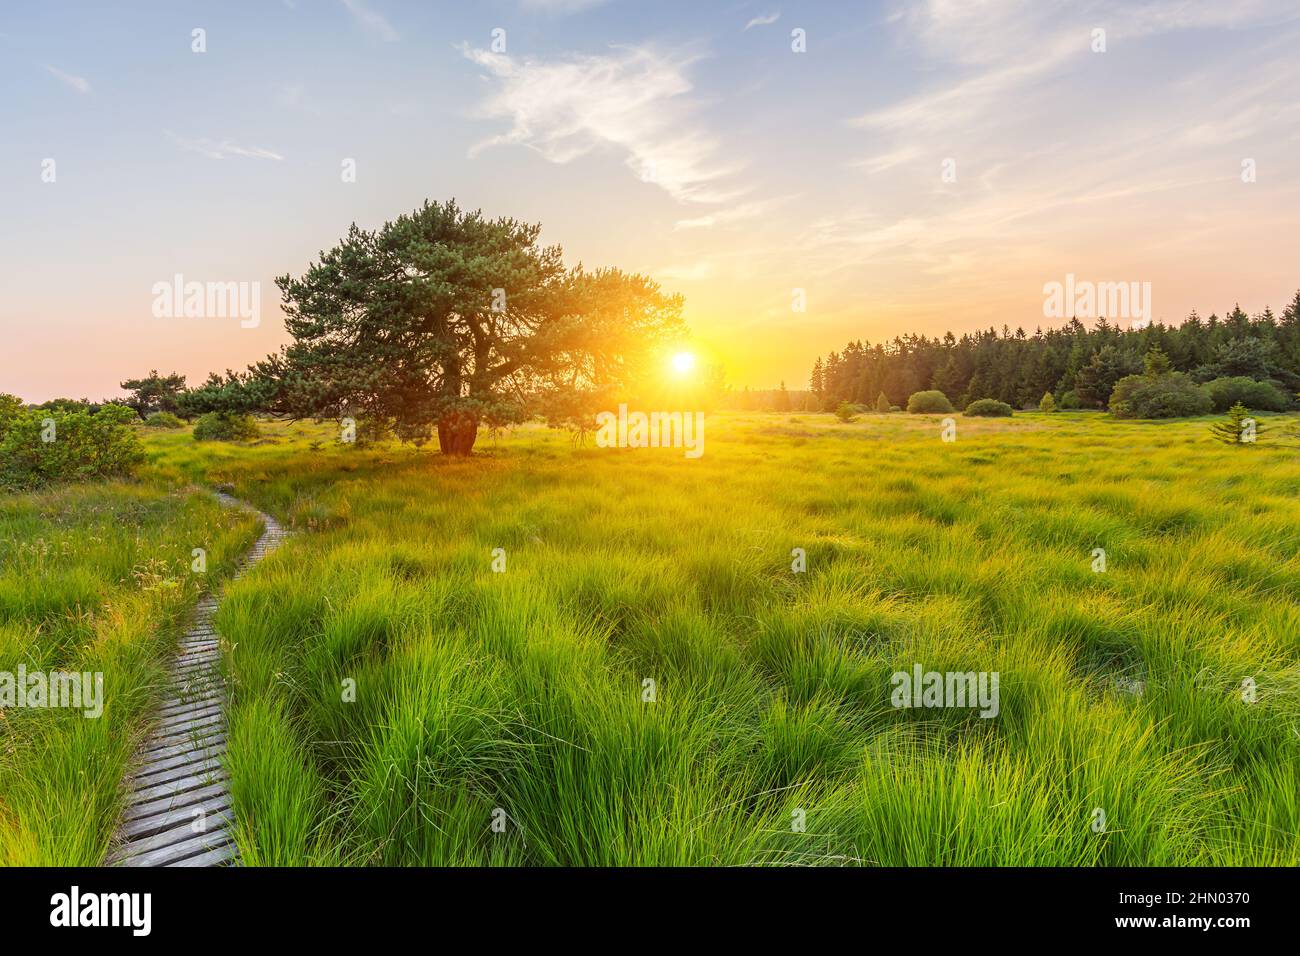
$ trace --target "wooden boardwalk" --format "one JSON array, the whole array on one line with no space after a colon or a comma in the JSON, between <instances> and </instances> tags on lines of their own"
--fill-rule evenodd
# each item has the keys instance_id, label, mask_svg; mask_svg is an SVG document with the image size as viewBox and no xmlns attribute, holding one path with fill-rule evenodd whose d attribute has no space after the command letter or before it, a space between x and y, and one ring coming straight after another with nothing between
<instances>
[{"instance_id":1,"label":"wooden boardwalk","mask_svg":"<svg viewBox=\"0 0 1300 956\"><path fill-rule=\"evenodd\" d=\"M223 760L226 747L225 686L219 669L220 651L213 620L218 600L209 593L198 603L193 623L182 638L171 671L170 693L158 711L156 722L141 748L125 783L126 807L107 863L124 866L212 866L238 863L238 851L232 831L233 812ZM265 528L234 577L238 577L281 543L287 532L272 518L259 512ZM230 507L250 508L231 496L218 495Z\"/></svg>"}]
</instances>

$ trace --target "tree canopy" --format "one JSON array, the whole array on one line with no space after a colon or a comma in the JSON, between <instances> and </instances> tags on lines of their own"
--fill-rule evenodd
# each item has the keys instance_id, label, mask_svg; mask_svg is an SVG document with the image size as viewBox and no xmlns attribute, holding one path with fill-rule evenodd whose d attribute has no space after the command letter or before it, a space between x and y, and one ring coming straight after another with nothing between
<instances>
[{"instance_id":1,"label":"tree canopy","mask_svg":"<svg viewBox=\"0 0 1300 956\"><path fill-rule=\"evenodd\" d=\"M180 410L180 400L185 388L186 377L174 372L165 376L160 376L157 370L152 370L147 377L126 380L120 383L120 387L132 393L123 403L134 410L142 420L154 412L167 412L175 414Z\"/></svg>"},{"instance_id":2,"label":"tree canopy","mask_svg":"<svg viewBox=\"0 0 1300 956\"><path fill-rule=\"evenodd\" d=\"M539 245L540 225L462 211L454 201L425 205L371 232L353 224L345 237L299 277L278 277L291 343L244 373L215 374L191 395L191 409L239 412L261 410L296 418L354 416L406 440L424 442L436 434L443 453L469 455L480 424L501 425L541 413L556 422L590 414L615 391L632 387L657 349L682 334L681 297L664 294L652 280L612 269L565 268L560 247Z\"/></svg>"}]
</instances>

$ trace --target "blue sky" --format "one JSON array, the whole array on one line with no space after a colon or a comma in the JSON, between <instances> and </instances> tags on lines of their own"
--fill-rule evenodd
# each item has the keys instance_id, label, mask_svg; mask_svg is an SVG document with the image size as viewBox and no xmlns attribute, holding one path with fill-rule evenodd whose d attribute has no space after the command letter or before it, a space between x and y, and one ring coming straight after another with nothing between
<instances>
[{"instance_id":1,"label":"blue sky","mask_svg":"<svg viewBox=\"0 0 1300 956\"><path fill-rule=\"evenodd\" d=\"M301 270L354 221L371 228L431 198L539 222L570 260L647 272L685 296L700 350L722 358L736 384L802 384L813 358L852 339L1042 323L1042 284L1065 276L1153 282L1156 317L1284 305L1300 284L1294 236L1300 130L1297 4L1269 0L1112 2L706 3L550 0L410 4L393 0L259 2L20 3L0 11L0 286L0 389L28 398L113 394L119 379L156 367L200 378L210 369L241 368L283 341L273 276ZM159 320L150 314L151 286L178 273L197 280L261 282L264 320L255 330L218 320ZM206 30L206 53L191 52L193 29ZM806 290L807 311L791 311L792 289ZM356 160L356 182L341 182L343 160ZM806 53L791 50L793 29L806 32ZM42 182L43 160L55 160L56 181ZM505 51L492 51L493 29L505 30ZM1248 158L1259 176L1245 184L1239 172Z\"/></svg>"}]
</instances>

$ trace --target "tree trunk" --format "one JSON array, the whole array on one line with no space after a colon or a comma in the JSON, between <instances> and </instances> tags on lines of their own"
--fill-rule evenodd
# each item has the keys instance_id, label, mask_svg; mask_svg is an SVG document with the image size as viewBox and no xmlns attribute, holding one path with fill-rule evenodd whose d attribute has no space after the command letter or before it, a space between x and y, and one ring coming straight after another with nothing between
<instances>
[{"instance_id":1,"label":"tree trunk","mask_svg":"<svg viewBox=\"0 0 1300 956\"><path fill-rule=\"evenodd\" d=\"M477 436L478 421L476 416L467 412L456 412L441 419L438 423L438 438L440 451L445 455L466 456L470 455Z\"/></svg>"}]
</instances>

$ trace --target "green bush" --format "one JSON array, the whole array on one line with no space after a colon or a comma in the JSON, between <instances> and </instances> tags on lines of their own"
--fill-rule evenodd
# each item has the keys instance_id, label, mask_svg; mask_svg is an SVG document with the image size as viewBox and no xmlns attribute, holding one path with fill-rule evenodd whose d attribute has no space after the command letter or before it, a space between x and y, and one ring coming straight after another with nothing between
<instances>
[{"instance_id":1,"label":"green bush","mask_svg":"<svg viewBox=\"0 0 1300 956\"><path fill-rule=\"evenodd\" d=\"M5 435L14 422L26 411L23 401L19 398L10 394L0 393L0 441L3 441Z\"/></svg>"},{"instance_id":2,"label":"green bush","mask_svg":"<svg viewBox=\"0 0 1300 956\"><path fill-rule=\"evenodd\" d=\"M841 402L834 413L839 420L846 423L852 421L856 413L855 407L850 402Z\"/></svg>"},{"instance_id":3,"label":"green bush","mask_svg":"<svg viewBox=\"0 0 1300 956\"><path fill-rule=\"evenodd\" d=\"M1289 397L1281 388L1271 382L1259 381L1243 376L1217 378L1202 386L1212 401L1214 411L1223 413L1238 403L1249 409L1273 411L1286 411L1291 405Z\"/></svg>"},{"instance_id":4,"label":"green bush","mask_svg":"<svg viewBox=\"0 0 1300 956\"><path fill-rule=\"evenodd\" d=\"M1039 411L1046 413L1051 413L1057 411L1057 405L1053 395L1050 391L1044 393L1039 403Z\"/></svg>"},{"instance_id":5,"label":"green bush","mask_svg":"<svg viewBox=\"0 0 1300 956\"><path fill-rule=\"evenodd\" d=\"M1142 418L1151 419L1207 415L1212 409L1212 402L1208 394L1187 375L1175 372L1158 376L1132 375L1120 379L1116 384L1110 398L1110 411L1118 418Z\"/></svg>"},{"instance_id":6,"label":"green bush","mask_svg":"<svg viewBox=\"0 0 1300 956\"><path fill-rule=\"evenodd\" d=\"M0 486L17 489L32 488L53 481L73 481L127 476L145 459L144 451L137 436L127 424L135 419L135 413L123 406L106 405L97 412L79 411L14 410L10 403L0 402Z\"/></svg>"},{"instance_id":7,"label":"green bush","mask_svg":"<svg viewBox=\"0 0 1300 956\"><path fill-rule=\"evenodd\" d=\"M1059 408L1063 410L1076 410L1081 408L1082 404L1075 390L1071 389L1062 393L1059 403Z\"/></svg>"},{"instance_id":8,"label":"green bush","mask_svg":"<svg viewBox=\"0 0 1300 956\"><path fill-rule=\"evenodd\" d=\"M882 390L878 396L875 407L877 412L883 414L889 413L893 407L884 392Z\"/></svg>"},{"instance_id":9,"label":"green bush","mask_svg":"<svg viewBox=\"0 0 1300 956\"><path fill-rule=\"evenodd\" d=\"M200 417L193 430L193 436L196 441L249 441L257 438L260 433L255 421L251 416L226 413L211 412Z\"/></svg>"},{"instance_id":10,"label":"green bush","mask_svg":"<svg viewBox=\"0 0 1300 956\"><path fill-rule=\"evenodd\" d=\"M1010 417L1013 413L1012 407L1007 403L993 399L986 398L974 401L967 405L963 414L968 417Z\"/></svg>"},{"instance_id":11,"label":"green bush","mask_svg":"<svg viewBox=\"0 0 1300 956\"><path fill-rule=\"evenodd\" d=\"M147 427L169 429L176 429L184 427L184 421L177 416L169 412L154 412L145 418L144 423Z\"/></svg>"},{"instance_id":12,"label":"green bush","mask_svg":"<svg viewBox=\"0 0 1300 956\"><path fill-rule=\"evenodd\" d=\"M923 414L950 413L954 410L948 398L941 390L926 390L913 393L908 400L907 411L911 413Z\"/></svg>"}]
</instances>

